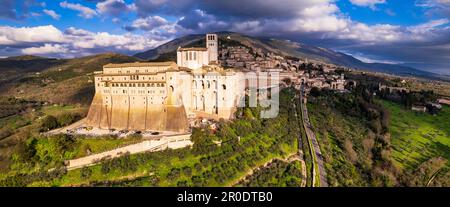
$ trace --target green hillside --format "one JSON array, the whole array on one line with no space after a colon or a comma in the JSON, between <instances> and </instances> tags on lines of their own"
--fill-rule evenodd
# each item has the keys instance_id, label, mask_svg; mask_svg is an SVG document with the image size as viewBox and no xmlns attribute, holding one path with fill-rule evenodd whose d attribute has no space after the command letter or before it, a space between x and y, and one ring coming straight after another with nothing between
<instances>
[{"instance_id":1,"label":"green hillside","mask_svg":"<svg viewBox=\"0 0 450 207\"><path fill-rule=\"evenodd\" d=\"M83 155L87 149L86 145L95 152L105 150L99 147L99 143L109 147L114 147L133 140L119 140L112 138L105 138L94 142L83 137L76 137L60 135L46 138L35 133L27 134L27 140L21 149L15 152L8 172L0 174L0 186L78 186L82 185L97 186L230 186L253 169L275 158L283 160L297 152L299 132L298 117L294 116L293 110L295 110L292 100L294 96L294 90L282 90L280 96L280 115L274 119L259 119L260 108L243 108L238 111L239 119L219 122L220 130L214 133L207 127L195 129L191 138L194 142L192 149L187 148L129 155L103 162L97 165L67 172L61 168L63 160ZM285 176L286 183L298 186L300 180ZM294 164L296 169L291 169L298 173L299 164ZM213 141L222 141L221 146L216 145ZM51 112L55 110L48 109L43 111ZM57 170L48 172L52 167Z\"/></svg>"},{"instance_id":2,"label":"green hillside","mask_svg":"<svg viewBox=\"0 0 450 207\"><path fill-rule=\"evenodd\" d=\"M441 157L447 160L450 160L450 107L446 106L435 116L425 113L416 112L406 109L395 103L384 101L381 103L390 111L391 115L390 130L391 132L393 151L392 155L397 165L403 168L410 169L415 169L422 163L434 157ZM450 166L450 162L447 162L447 166Z\"/></svg>"},{"instance_id":3,"label":"green hillside","mask_svg":"<svg viewBox=\"0 0 450 207\"><path fill-rule=\"evenodd\" d=\"M0 74L4 75L0 83L0 96L12 96L24 99L54 103L77 104L89 105L94 92L93 77L93 71L98 71L102 70L102 66L111 63L116 63L135 62L141 60L137 58L113 53L107 53L96 55L78 58L58 60L45 58L24 56L0 60ZM17 64L18 60L22 64Z\"/></svg>"}]
</instances>

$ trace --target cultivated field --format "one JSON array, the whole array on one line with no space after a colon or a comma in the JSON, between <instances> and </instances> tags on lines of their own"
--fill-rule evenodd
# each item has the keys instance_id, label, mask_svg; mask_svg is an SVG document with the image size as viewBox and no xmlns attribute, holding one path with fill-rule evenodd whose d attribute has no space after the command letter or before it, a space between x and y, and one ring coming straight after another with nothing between
<instances>
[{"instance_id":1,"label":"cultivated field","mask_svg":"<svg viewBox=\"0 0 450 207\"><path fill-rule=\"evenodd\" d=\"M410 169L415 169L417 166L433 157L442 157L450 161L450 107L446 106L435 116L425 113L415 112L404 108L398 104L386 101L382 101L383 105L390 111L391 115L390 128L393 150L392 155L397 165L403 168ZM450 166L450 162L447 162L447 166Z\"/></svg>"}]
</instances>

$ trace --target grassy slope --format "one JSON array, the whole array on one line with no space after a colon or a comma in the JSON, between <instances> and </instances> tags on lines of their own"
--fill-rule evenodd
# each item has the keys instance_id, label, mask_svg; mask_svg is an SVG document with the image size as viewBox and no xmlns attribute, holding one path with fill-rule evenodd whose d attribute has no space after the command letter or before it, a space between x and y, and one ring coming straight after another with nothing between
<instances>
[{"instance_id":1,"label":"grassy slope","mask_svg":"<svg viewBox=\"0 0 450 207\"><path fill-rule=\"evenodd\" d=\"M362 174L358 170L356 166L350 161L344 149L343 144L345 138L350 138L355 145L354 149L359 153L361 157L365 156L365 152L362 148L361 143L367 133L364 125L361 121L354 118L343 115L335 110L331 110L320 105L314 104L308 104L311 123L313 126L324 157L325 166L330 186L364 186L368 184L364 179Z\"/></svg>"},{"instance_id":2,"label":"grassy slope","mask_svg":"<svg viewBox=\"0 0 450 207\"><path fill-rule=\"evenodd\" d=\"M382 101L383 104L391 113L390 129L393 148L394 149L392 155L397 165L403 168L410 169L414 169L420 164L431 158L440 156L450 161L450 107L444 106L441 112L437 116L433 116L427 113L417 113L403 108L399 105L388 101ZM450 166L450 162L447 162L447 166Z\"/></svg>"}]
</instances>

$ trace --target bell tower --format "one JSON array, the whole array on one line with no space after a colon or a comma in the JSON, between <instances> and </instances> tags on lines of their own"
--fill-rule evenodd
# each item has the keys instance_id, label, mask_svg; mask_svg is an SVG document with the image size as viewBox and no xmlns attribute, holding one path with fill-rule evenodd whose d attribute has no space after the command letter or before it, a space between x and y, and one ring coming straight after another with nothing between
<instances>
[{"instance_id":1,"label":"bell tower","mask_svg":"<svg viewBox=\"0 0 450 207\"><path fill-rule=\"evenodd\" d=\"M218 43L217 34L206 34L206 46L208 53L208 57L209 61L207 62L213 62L218 63Z\"/></svg>"}]
</instances>

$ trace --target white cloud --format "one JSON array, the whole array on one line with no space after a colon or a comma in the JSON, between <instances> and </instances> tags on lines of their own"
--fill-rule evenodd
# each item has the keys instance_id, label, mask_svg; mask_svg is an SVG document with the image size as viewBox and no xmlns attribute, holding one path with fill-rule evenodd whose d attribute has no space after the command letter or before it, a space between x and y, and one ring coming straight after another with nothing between
<instances>
[{"instance_id":1,"label":"white cloud","mask_svg":"<svg viewBox=\"0 0 450 207\"><path fill-rule=\"evenodd\" d=\"M60 44L47 44L47 43L42 46L38 47L32 47L26 48L21 50L23 54L32 55L53 54L58 53L65 53L69 50L62 45Z\"/></svg>"},{"instance_id":2,"label":"white cloud","mask_svg":"<svg viewBox=\"0 0 450 207\"><path fill-rule=\"evenodd\" d=\"M64 37L63 33L53 26L51 25L46 26L28 27L18 27L20 28L14 27L4 26L0 27L0 45L11 45L23 43L46 42L64 42Z\"/></svg>"},{"instance_id":3,"label":"white cloud","mask_svg":"<svg viewBox=\"0 0 450 207\"><path fill-rule=\"evenodd\" d=\"M10 39L6 36L2 35L0 35L0 45L12 45L16 43L15 41Z\"/></svg>"},{"instance_id":4,"label":"white cloud","mask_svg":"<svg viewBox=\"0 0 450 207\"><path fill-rule=\"evenodd\" d=\"M139 18L133 21L131 27L134 28L145 30L151 30L153 29L169 23L166 19L160 16L148 16L150 17L143 18Z\"/></svg>"},{"instance_id":5,"label":"white cloud","mask_svg":"<svg viewBox=\"0 0 450 207\"><path fill-rule=\"evenodd\" d=\"M323 4L319 4L308 7L303 8L305 9L300 10L300 14L305 17L317 17L329 14L332 14L339 11L339 9L335 4L325 3L321 3Z\"/></svg>"},{"instance_id":6,"label":"white cloud","mask_svg":"<svg viewBox=\"0 0 450 207\"><path fill-rule=\"evenodd\" d=\"M30 12L30 15L33 17L37 17L41 16L41 14L34 12Z\"/></svg>"},{"instance_id":7,"label":"white cloud","mask_svg":"<svg viewBox=\"0 0 450 207\"><path fill-rule=\"evenodd\" d=\"M396 61L381 59L377 57L369 57L361 53L351 53L344 51L340 51L342 52L352 56L361 61L367 63L377 63L394 64L401 64L405 62L400 61Z\"/></svg>"},{"instance_id":8,"label":"white cloud","mask_svg":"<svg viewBox=\"0 0 450 207\"><path fill-rule=\"evenodd\" d=\"M443 19L431 20L431 21L421 24L413 26L408 27L407 26L406 31L410 33L410 38L415 40L424 41L428 40L433 39L439 34L439 31L446 30L450 30L450 27L448 28L441 29L440 26L445 25L450 23L450 19Z\"/></svg>"},{"instance_id":9,"label":"white cloud","mask_svg":"<svg viewBox=\"0 0 450 207\"><path fill-rule=\"evenodd\" d=\"M186 28L184 28L178 24L179 20L174 22L171 22L164 18L156 15L157 16L150 16L143 18L139 18L133 21L130 26L125 26L124 28L129 31L133 31L138 29L144 31L149 35L151 35L154 39L163 40L169 39L177 35L189 33ZM220 24L218 21L216 24Z\"/></svg>"},{"instance_id":10,"label":"white cloud","mask_svg":"<svg viewBox=\"0 0 450 207\"><path fill-rule=\"evenodd\" d=\"M168 36L159 36L155 33L147 33L140 35L128 33L122 34L113 34L106 32L94 32L72 27L68 28L63 32L51 25L46 26L28 27L10 27L8 26L0 27L0 45L13 46L12 49L17 48L15 53L43 55L58 57L69 57L107 52L118 52L126 54L133 54L139 51L147 50L155 47L170 40Z\"/></svg>"},{"instance_id":11,"label":"white cloud","mask_svg":"<svg viewBox=\"0 0 450 207\"><path fill-rule=\"evenodd\" d=\"M91 35L92 33L86 30L74 28L75 27L70 27L66 29L64 33L67 35L76 36L84 36Z\"/></svg>"},{"instance_id":12,"label":"white cloud","mask_svg":"<svg viewBox=\"0 0 450 207\"><path fill-rule=\"evenodd\" d=\"M416 0L416 6L427 7L435 7L446 6L450 6L450 0Z\"/></svg>"},{"instance_id":13,"label":"white cloud","mask_svg":"<svg viewBox=\"0 0 450 207\"><path fill-rule=\"evenodd\" d=\"M115 16L118 16L126 12L132 11L136 11L137 8L136 7L134 3L132 4L126 4L124 0L106 0L96 4L96 6L98 13L103 14L107 14Z\"/></svg>"},{"instance_id":14,"label":"white cloud","mask_svg":"<svg viewBox=\"0 0 450 207\"><path fill-rule=\"evenodd\" d=\"M113 17L112 22L117 24L120 23L120 19L118 18L114 18Z\"/></svg>"},{"instance_id":15,"label":"white cloud","mask_svg":"<svg viewBox=\"0 0 450 207\"><path fill-rule=\"evenodd\" d=\"M291 22L291 26L285 26L286 30L290 31L309 32L338 32L344 30L348 27L349 21L346 19L342 19L337 17L333 15L329 15L325 16L312 18L300 18L296 19Z\"/></svg>"},{"instance_id":16,"label":"white cloud","mask_svg":"<svg viewBox=\"0 0 450 207\"><path fill-rule=\"evenodd\" d=\"M94 10L88 7L84 6L80 4L77 4L69 3L66 1L64 1L60 3L60 6L64 8L75 10L80 12L78 16L83 17L81 18L89 19L97 15L97 12Z\"/></svg>"},{"instance_id":17,"label":"white cloud","mask_svg":"<svg viewBox=\"0 0 450 207\"><path fill-rule=\"evenodd\" d=\"M377 4L385 4L386 2L386 0L350 0L351 3L358 6L366 7L370 7L371 9L375 9Z\"/></svg>"},{"instance_id":18,"label":"white cloud","mask_svg":"<svg viewBox=\"0 0 450 207\"><path fill-rule=\"evenodd\" d=\"M55 11L51 10L44 9L43 12L51 17L56 20L59 20L61 16L62 15L57 14Z\"/></svg>"},{"instance_id":19,"label":"white cloud","mask_svg":"<svg viewBox=\"0 0 450 207\"><path fill-rule=\"evenodd\" d=\"M82 37L68 38L73 40L73 47L77 49L85 49L108 48L113 48L118 50L122 50L135 51L143 50L150 47L155 47L159 42L151 40L139 35L128 34L122 35L118 35L110 34L106 32L100 32L98 33L90 33L87 35Z\"/></svg>"}]
</instances>

